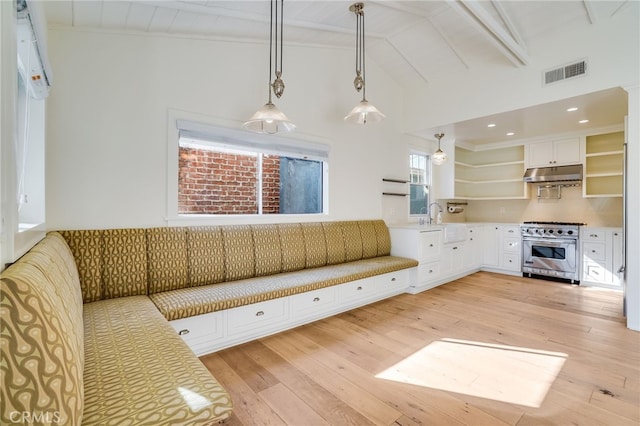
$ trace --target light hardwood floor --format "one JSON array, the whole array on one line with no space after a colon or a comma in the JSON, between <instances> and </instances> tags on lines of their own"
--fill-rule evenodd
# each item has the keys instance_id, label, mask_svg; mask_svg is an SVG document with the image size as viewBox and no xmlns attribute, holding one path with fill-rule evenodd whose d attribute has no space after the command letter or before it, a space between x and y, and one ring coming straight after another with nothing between
<instances>
[{"instance_id":1,"label":"light hardwood floor","mask_svg":"<svg viewBox=\"0 0 640 426\"><path fill-rule=\"evenodd\" d=\"M540 425L640 425L640 333L627 330L621 313L622 296L619 292L481 272L416 295L404 294L272 336L202 357L202 361L231 394L235 409L227 425Z\"/></svg>"}]
</instances>

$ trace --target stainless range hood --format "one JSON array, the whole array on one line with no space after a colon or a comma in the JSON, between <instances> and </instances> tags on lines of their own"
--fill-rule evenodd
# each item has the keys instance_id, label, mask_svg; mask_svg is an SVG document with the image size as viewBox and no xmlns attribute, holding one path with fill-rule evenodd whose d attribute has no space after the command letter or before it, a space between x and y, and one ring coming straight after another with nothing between
<instances>
[{"instance_id":1,"label":"stainless range hood","mask_svg":"<svg viewBox=\"0 0 640 426\"><path fill-rule=\"evenodd\" d=\"M582 164L576 164L578 165L573 165L550 167L533 168L527 169L523 177L524 182L531 183L542 183L565 182L571 182L582 181L583 177L582 168Z\"/></svg>"}]
</instances>

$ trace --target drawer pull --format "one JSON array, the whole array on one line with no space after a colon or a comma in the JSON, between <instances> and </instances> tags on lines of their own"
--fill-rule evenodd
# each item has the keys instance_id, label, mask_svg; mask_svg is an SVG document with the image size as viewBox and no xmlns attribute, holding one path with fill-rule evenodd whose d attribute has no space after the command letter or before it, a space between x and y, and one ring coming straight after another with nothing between
<instances>
[{"instance_id":1,"label":"drawer pull","mask_svg":"<svg viewBox=\"0 0 640 426\"><path fill-rule=\"evenodd\" d=\"M433 247L434 245L433 244L429 244L429 247Z\"/></svg>"},{"instance_id":2,"label":"drawer pull","mask_svg":"<svg viewBox=\"0 0 640 426\"><path fill-rule=\"evenodd\" d=\"M596 250L592 250L592 253L596 253Z\"/></svg>"},{"instance_id":3,"label":"drawer pull","mask_svg":"<svg viewBox=\"0 0 640 426\"><path fill-rule=\"evenodd\" d=\"M427 272L432 273L433 273L433 270L431 269Z\"/></svg>"},{"instance_id":4,"label":"drawer pull","mask_svg":"<svg viewBox=\"0 0 640 426\"><path fill-rule=\"evenodd\" d=\"M456 250L459 248L456 246L455 246L451 249Z\"/></svg>"},{"instance_id":5,"label":"drawer pull","mask_svg":"<svg viewBox=\"0 0 640 426\"><path fill-rule=\"evenodd\" d=\"M515 230L511 229L507 231L510 233L514 233L514 231Z\"/></svg>"},{"instance_id":6,"label":"drawer pull","mask_svg":"<svg viewBox=\"0 0 640 426\"><path fill-rule=\"evenodd\" d=\"M256 316L262 316L264 315L264 311L258 311L256 314Z\"/></svg>"},{"instance_id":7,"label":"drawer pull","mask_svg":"<svg viewBox=\"0 0 640 426\"><path fill-rule=\"evenodd\" d=\"M178 335L182 336L183 335L189 334L191 330L185 329L178 331Z\"/></svg>"},{"instance_id":8,"label":"drawer pull","mask_svg":"<svg viewBox=\"0 0 640 426\"><path fill-rule=\"evenodd\" d=\"M321 300L320 299L319 297L314 297L313 302L317 302Z\"/></svg>"},{"instance_id":9,"label":"drawer pull","mask_svg":"<svg viewBox=\"0 0 640 426\"><path fill-rule=\"evenodd\" d=\"M358 286L357 289L359 291L363 289L362 286Z\"/></svg>"},{"instance_id":10,"label":"drawer pull","mask_svg":"<svg viewBox=\"0 0 640 426\"><path fill-rule=\"evenodd\" d=\"M599 237L598 236L597 234L590 234L590 237L595 238Z\"/></svg>"},{"instance_id":11,"label":"drawer pull","mask_svg":"<svg viewBox=\"0 0 640 426\"><path fill-rule=\"evenodd\" d=\"M396 279L397 278L393 277L391 279L392 282L396 281Z\"/></svg>"}]
</instances>

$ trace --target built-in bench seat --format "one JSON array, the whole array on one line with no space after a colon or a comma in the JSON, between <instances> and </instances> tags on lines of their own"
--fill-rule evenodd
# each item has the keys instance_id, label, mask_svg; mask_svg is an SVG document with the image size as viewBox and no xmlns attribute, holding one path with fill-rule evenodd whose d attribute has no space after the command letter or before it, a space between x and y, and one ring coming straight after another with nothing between
<instances>
[{"instance_id":1,"label":"built-in bench seat","mask_svg":"<svg viewBox=\"0 0 640 426\"><path fill-rule=\"evenodd\" d=\"M360 260L342 264L314 268L310 270L305 270L285 273L205 286L187 288L152 294L150 298L167 320L174 320L265 301L277 298L289 296L404 269L415 266L415 261L406 258L390 256Z\"/></svg>"},{"instance_id":2,"label":"built-in bench seat","mask_svg":"<svg viewBox=\"0 0 640 426\"><path fill-rule=\"evenodd\" d=\"M229 416L233 407L229 396L196 356L266 335L405 291L409 284L409 271L419 263L414 260L390 255L391 243L388 229L382 220L277 224L58 231L51 233L2 274L2 423L11 422L13 412L48 413L59 423L95 425L146 424L196 425L220 422Z\"/></svg>"}]
</instances>

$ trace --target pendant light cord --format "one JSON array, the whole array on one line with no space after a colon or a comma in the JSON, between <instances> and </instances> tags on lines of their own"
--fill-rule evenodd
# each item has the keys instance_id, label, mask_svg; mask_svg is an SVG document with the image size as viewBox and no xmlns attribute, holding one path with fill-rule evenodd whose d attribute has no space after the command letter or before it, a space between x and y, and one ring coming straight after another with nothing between
<instances>
[{"instance_id":1,"label":"pendant light cord","mask_svg":"<svg viewBox=\"0 0 640 426\"><path fill-rule=\"evenodd\" d=\"M359 13L359 18L361 21L361 29L360 33L361 39L361 50L360 54L361 58L362 75L363 81L363 101L366 100L366 85L365 68L366 64L365 57L365 38L364 34L365 30L364 16L364 12L362 9Z\"/></svg>"},{"instance_id":2,"label":"pendant light cord","mask_svg":"<svg viewBox=\"0 0 640 426\"><path fill-rule=\"evenodd\" d=\"M273 14L274 0L271 0L270 5L270 39L269 46L270 44L269 53L269 73L268 77L269 103L272 103L271 93L272 91L272 83L271 81L273 65L272 66L273 52Z\"/></svg>"}]
</instances>

